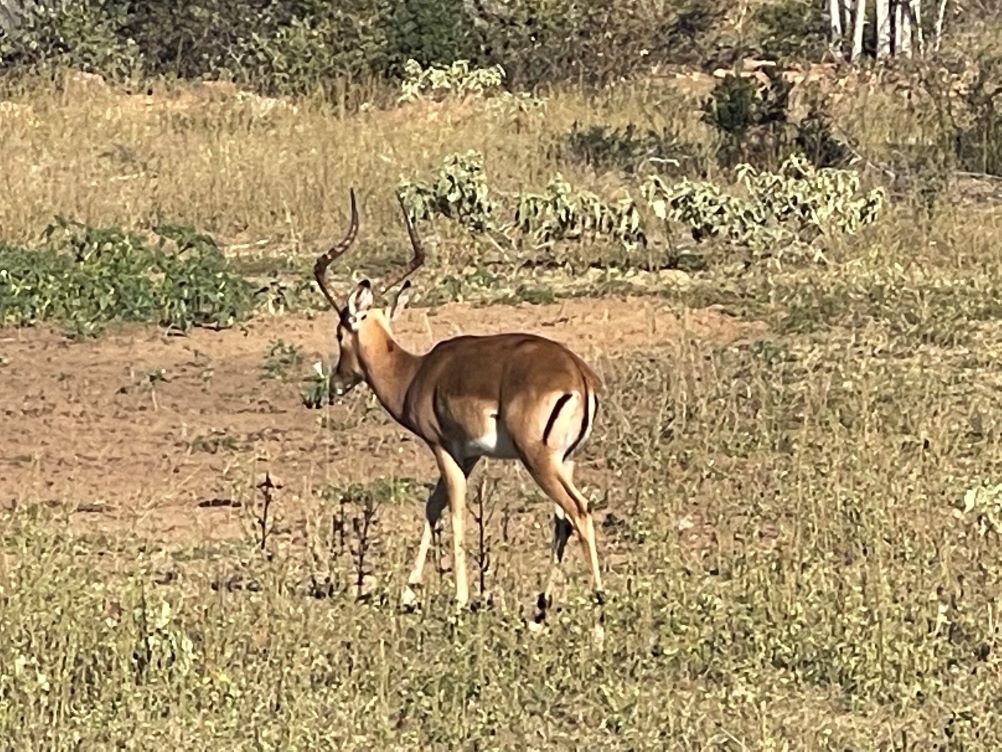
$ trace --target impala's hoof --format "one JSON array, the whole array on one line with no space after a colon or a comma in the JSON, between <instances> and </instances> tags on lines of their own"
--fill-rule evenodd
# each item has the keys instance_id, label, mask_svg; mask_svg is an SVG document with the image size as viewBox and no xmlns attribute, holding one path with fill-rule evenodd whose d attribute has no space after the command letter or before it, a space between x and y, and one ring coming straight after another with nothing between
<instances>
[{"instance_id":1,"label":"impala's hoof","mask_svg":"<svg viewBox=\"0 0 1002 752\"><path fill-rule=\"evenodd\" d=\"M406 585L401 594L400 603L401 608L408 612L412 612L418 609L420 605L420 602L411 585Z\"/></svg>"}]
</instances>

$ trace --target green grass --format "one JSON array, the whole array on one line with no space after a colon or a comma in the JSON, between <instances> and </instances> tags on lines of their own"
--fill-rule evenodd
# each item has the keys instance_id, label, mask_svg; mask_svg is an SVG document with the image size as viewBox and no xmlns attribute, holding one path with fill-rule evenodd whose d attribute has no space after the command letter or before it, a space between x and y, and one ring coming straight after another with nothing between
<instances>
[{"instance_id":1,"label":"green grass","mask_svg":"<svg viewBox=\"0 0 1002 752\"><path fill-rule=\"evenodd\" d=\"M128 544L112 568L92 566L94 550L28 509L4 516L4 564L0 574L0 732L16 749L170 743L179 748L508 748L755 748L869 749L902 742L986 749L1000 741L988 718L1000 690L995 608L1000 571L995 534L978 522L981 508L960 511L965 491L993 480L1002 464L997 400L983 389L994 361L945 361L933 354L866 353L888 330L879 323L858 336L799 337L716 351L703 346L603 365L609 385L602 422L584 464L607 479L610 516L602 530L602 552L611 567L604 652L592 648L583 563L573 549L566 565L575 574L547 635L529 636L519 620L545 559L546 529L517 544L501 542L496 520L487 535L496 561L488 576L494 608L452 616L449 578L429 578L430 598L419 614L400 614L393 605L415 540L389 537L381 528L403 492L415 503L427 492L408 483L349 488L342 494L357 512L369 501L376 511L368 554L374 582L366 602L357 602L350 588L317 600L307 586L311 558L297 547L277 544L270 561L256 556L250 538L242 560L261 590L213 591L211 568L181 561L181 575L170 585L153 585L154 557ZM513 490L505 480L493 504L510 504ZM307 526L318 544L325 526ZM351 578L350 550L340 574ZM546 517L540 504L521 513Z\"/></svg>"},{"instance_id":2,"label":"green grass","mask_svg":"<svg viewBox=\"0 0 1002 752\"><path fill-rule=\"evenodd\" d=\"M11 749L548 749L996 749L999 744L998 519L993 493L1002 469L998 324L1002 235L996 207L961 202L950 194L929 217L901 198L859 236L826 240L823 262L754 263L726 246L698 247L711 261L677 286L637 270L650 259L617 257L618 271L584 272L609 249L576 243L505 261L446 224L428 231L432 257L418 281L422 305L463 298L485 304L555 301L571 295L661 294L682 311L715 304L771 327L759 341L720 349L692 338L595 362L607 382L599 422L579 467L590 496L606 502L599 542L609 596L604 650L593 648L584 563L573 546L565 564L571 576L545 635L527 635L521 620L546 574L549 508L522 473L503 474L489 502L493 515L485 531L489 607L456 617L451 610L452 577L429 562L425 607L413 615L394 608L420 531L401 532L393 514L424 501L427 480L363 478L320 495L293 479L277 494L307 508L307 522L294 528L270 518L264 547L256 536L261 501L252 487L237 495L246 538L221 548L193 541L180 553L131 536L88 538L56 514L25 503L0 515L0 735ZM181 216L226 238L233 268L307 277L310 255L342 230L347 185L357 184L363 197L361 245L338 279L383 271L407 254L391 188L401 176L431 170L445 153L474 147L485 152L491 174L502 186L542 186L556 168L594 189L621 185L621 177L562 162L547 145L579 124L639 125L705 144L707 136L682 99L646 84L592 95L576 90L551 91L547 116L517 133L478 108L434 107L435 118L390 110L344 116L309 100L250 129L209 113L197 122L73 101L35 94L38 127L12 126L0 163L0 184L12 198L0 211L10 242L26 243L58 211L104 226L147 227L162 215ZM900 134L901 107L874 88L842 114L842 125L873 146ZM284 379L307 370L297 351L276 341L261 348L252 367ZM277 277L270 298L276 311L303 306L309 284ZM224 429L198 436L186 448L203 456L242 448ZM112 143L124 143L145 161L122 166L99 154ZM331 409L331 441L363 425ZM375 442L376 458L396 476L392 445ZM304 387L317 405L325 395L322 373ZM521 260L548 262L550 268L514 270Z\"/></svg>"}]
</instances>

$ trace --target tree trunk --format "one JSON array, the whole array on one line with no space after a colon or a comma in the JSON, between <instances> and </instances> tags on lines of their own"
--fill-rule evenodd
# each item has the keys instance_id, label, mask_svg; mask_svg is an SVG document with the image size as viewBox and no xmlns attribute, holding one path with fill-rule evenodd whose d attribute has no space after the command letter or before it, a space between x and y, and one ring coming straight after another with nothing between
<instances>
[{"instance_id":1,"label":"tree trunk","mask_svg":"<svg viewBox=\"0 0 1002 752\"><path fill-rule=\"evenodd\" d=\"M889 7L889 0L876 0L875 5L876 49L876 57L878 60L890 57L892 53L891 44L891 29Z\"/></svg>"},{"instance_id":2,"label":"tree trunk","mask_svg":"<svg viewBox=\"0 0 1002 752\"><path fill-rule=\"evenodd\" d=\"M909 19L909 25L913 32L915 46L917 53L920 57L924 55L924 40L921 19L921 0L910 0L908 5Z\"/></svg>"},{"instance_id":3,"label":"tree trunk","mask_svg":"<svg viewBox=\"0 0 1002 752\"><path fill-rule=\"evenodd\" d=\"M833 47L840 45L843 39L841 0L829 0L829 14L830 18L829 23L830 42Z\"/></svg>"},{"instance_id":4,"label":"tree trunk","mask_svg":"<svg viewBox=\"0 0 1002 752\"><path fill-rule=\"evenodd\" d=\"M911 17L910 4L909 0L897 0L894 9L894 52L895 56L911 57Z\"/></svg>"},{"instance_id":5,"label":"tree trunk","mask_svg":"<svg viewBox=\"0 0 1002 752\"><path fill-rule=\"evenodd\" d=\"M863 35L865 19L865 0L856 0L856 4L853 22L853 33L852 48L850 58L853 61L858 60L862 54L863 44Z\"/></svg>"},{"instance_id":6,"label":"tree trunk","mask_svg":"<svg viewBox=\"0 0 1002 752\"><path fill-rule=\"evenodd\" d=\"M934 30L934 50L939 51L941 45L943 29L947 0L941 0Z\"/></svg>"}]
</instances>

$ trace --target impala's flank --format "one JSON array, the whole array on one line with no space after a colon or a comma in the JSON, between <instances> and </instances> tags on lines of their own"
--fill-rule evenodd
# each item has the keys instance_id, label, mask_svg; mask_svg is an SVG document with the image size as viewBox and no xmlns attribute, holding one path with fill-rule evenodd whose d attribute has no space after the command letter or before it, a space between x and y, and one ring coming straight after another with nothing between
<instances>
[{"instance_id":1,"label":"impala's flank","mask_svg":"<svg viewBox=\"0 0 1002 752\"><path fill-rule=\"evenodd\" d=\"M539 486L557 504L553 521L552 566L546 589L540 595L536 620L541 621L550 602L552 587L571 532L577 532L591 568L596 598L601 604L602 590L593 519L586 499L573 484L573 456L592 431L598 407L599 380L590 367L563 345L533 334L511 333L483 336L460 336L440 342L424 355L411 354L394 339L390 323L403 307L411 286L408 278L424 261L424 250L405 209L404 217L414 254L406 271L382 291L404 282L385 310L374 306L374 292L368 279L359 283L342 304L330 290L326 276L327 266L348 250L357 235L358 217L355 195L351 191L351 224L344 239L318 258L314 270L320 289L338 313L337 338L341 352L332 378L333 388L341 395L364 380L390 415L429 446L440 470L440 480L426 504L425 523L414 566L401 600L411 606L416 599L413 588L419 586L435 526L447 504L451 515L457 602L464 606L469 600L463 540L467 479L481 457L520 460Z\"/></svg>"}]
</instances>

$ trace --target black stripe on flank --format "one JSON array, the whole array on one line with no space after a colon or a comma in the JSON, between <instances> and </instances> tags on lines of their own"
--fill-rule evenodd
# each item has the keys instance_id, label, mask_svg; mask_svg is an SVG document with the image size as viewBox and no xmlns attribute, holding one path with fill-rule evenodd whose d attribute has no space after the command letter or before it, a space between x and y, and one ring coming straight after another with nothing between
<instances>
[{"instance_id":1,"label":"black stripe on flank","mask_svg":"<svg viewBox=\"0 0 1002 752\"><path fill-rule=\"evenodd\" d=\"M565 463L579 445L586 435L588 430L590 421L589 408L590 401L587 389L582 392L584 397L583 404L583 416L581 430L576 440L570 446L565 453L563 459Z\"/></svg>"},{"instance_id":2,"label":"black stripe on flank","mask_svg":"<svg viewBox=\"0 0 1002 752\"><path fill-rule=\"evenodd\" d=\"M546 446L550 434L560 411L567 402L571 398L572 394L564 394L560 397L559 397L545 427L543 435L543 442Z\"/></svg>"}]
</instances>

